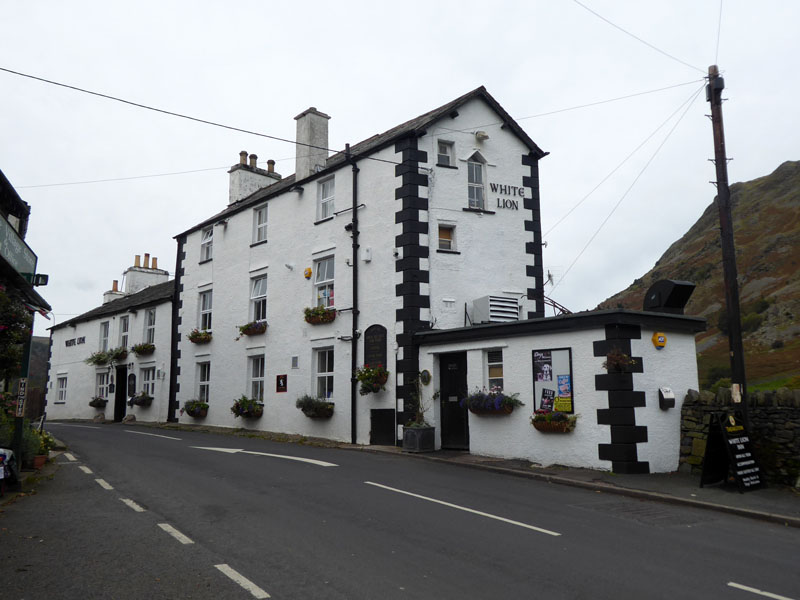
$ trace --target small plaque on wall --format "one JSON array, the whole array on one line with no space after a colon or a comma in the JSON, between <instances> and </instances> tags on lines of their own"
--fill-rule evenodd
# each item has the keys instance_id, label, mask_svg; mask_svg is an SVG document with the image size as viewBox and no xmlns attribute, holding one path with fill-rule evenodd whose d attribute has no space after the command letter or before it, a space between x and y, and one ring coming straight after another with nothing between
<instances>
[{"instance_id":1,"label":"small plaque on wall","mask_svg":"<svg viewBox=\"0 0 800 600\"><path fill-rule=\"evenodd\" d=\"M387 329L381 325L375 324L367 328L364 334L364 364L372 366L387 365Z\"/></svg>"},{"instance_id":2,"label":"small plaque on wall","mask_svg":"<svg viewBox=\"0 0 800 600\"><path fill-rule=\"evenodd\" d=\"M287 392L287 380L288 376L286 374L276 375L276 392L279 393Z\"/></svg>"}]
</instances>

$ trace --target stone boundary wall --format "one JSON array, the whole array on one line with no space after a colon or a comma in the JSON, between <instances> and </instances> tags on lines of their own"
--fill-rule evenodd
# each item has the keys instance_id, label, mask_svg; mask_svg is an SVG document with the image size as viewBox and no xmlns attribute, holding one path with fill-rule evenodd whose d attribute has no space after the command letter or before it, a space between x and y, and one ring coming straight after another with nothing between
<instances>
[{"instance_id":1,"label":"stone boundary wall","mask_svg":"<svg viewBox=\"0 0 800 600\"><path fill-rule=\"evenodd\" d=\"M782 388L775 391L753 392L747 399L751 433L757 459L768 481L800 487L800 391ZM679 471L696 474L701 474L708 434L711 413L720 410L730 410L738 406L731 402L731 392L729 388L720 388L716 395L708 391L689 390L683 404L681 415L681 439Z\"/></svg>"}]
</instances>

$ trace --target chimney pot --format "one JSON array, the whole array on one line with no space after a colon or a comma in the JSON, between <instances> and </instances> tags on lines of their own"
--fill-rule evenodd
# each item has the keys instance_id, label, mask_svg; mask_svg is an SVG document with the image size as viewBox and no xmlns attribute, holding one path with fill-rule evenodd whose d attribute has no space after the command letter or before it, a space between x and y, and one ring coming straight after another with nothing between
<instances>
[{"instance_id":1,"label":"chimney pot","mask_svg":"<svg viewBox=\"0 0 800 600\"><path fill-rule=\"evenodd\" d=\"M140 255L135 255L134 267L140 267Z\"/></svg>"},{"instance_id":2,"label":"chimney pot","mask_svg":"<svg viewBox=\"0 0 800 600\"><path fill-rule=\"evenodd\" d=\"M247 161L247 155L248 155L247 151L244 150L239 153L240 158L239 163L241 165L246 165Z\"/></svg>"},{"instance_id":3,"label":"chimney pot","mask_svg":"<svg viewBox=\"0 0 800 600\"><path fill-rule=\"evenodd\" d=\"M152 267L153 269L157 269L157 257L153 257L152 260Z\"/></svg>"},{"instance_id":4,"label":"chimney pot","mask_svg":"<svg viewBox=\"0 0 800 600\"><path fill-rule=\"evenodd\" d=\"M150 268L149 265L149 261L150 257L149 253L145 253L144 255L144 259L143 268L147 269Z\"/></svg>"},{"instance_id":5,"label":"chimney pot","mask_svg":"<svg viewBox=\"0 0 800 600\"><path fill-rule=\"evenodd\" d=\"M250 160L249 166L254 169L257 168L257 158L258 158L256 154L250 154L249 158Z\"/></svg>"},{"instance_id":6,"label":"chimney pot","mask_svg":"<svg viewBox=\"0 0 800 600\"><path fill-rule=\"evenodd\" d=\"M114 292L118 292L118 280L113 280L112 285L112 291Z\"/></svg>"},{"instance_id":7,"label":"chimney pot","mask_svg":"<svg viewBox=\"0 0 800 600\"><path fill-rule=\"evenodd\" d=\"M267 162L268 168L268 172L270 173L274 173L275 161L276 160L269 159Z\"/></svg>"}]
</instances>

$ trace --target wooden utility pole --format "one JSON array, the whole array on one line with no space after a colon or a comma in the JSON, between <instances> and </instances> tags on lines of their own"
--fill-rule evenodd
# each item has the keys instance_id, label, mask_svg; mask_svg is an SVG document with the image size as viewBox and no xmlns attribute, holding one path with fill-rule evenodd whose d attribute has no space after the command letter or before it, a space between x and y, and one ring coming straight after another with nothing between
<instances>
[{"instance_id":1,"label":"wooden utility pole","mask_svg":"<svg viewBox=\"0 0 800 600\"><path fill-rule=\"evenodd\" d=\"M732 216L727 169L727 161L724 136L721 93L724 88L724 79L720 77L717 65L711 65L708 70L709 82L706 89L706 95L711 107L711 116L713 131L716 170L717 202L719 212L726 306L727 310L732 389L734 393L738 384L741 395L743 415L746 423L748 418L747 412L745 366L740 315L739 296Z\"/></svg>"}]
</instances>

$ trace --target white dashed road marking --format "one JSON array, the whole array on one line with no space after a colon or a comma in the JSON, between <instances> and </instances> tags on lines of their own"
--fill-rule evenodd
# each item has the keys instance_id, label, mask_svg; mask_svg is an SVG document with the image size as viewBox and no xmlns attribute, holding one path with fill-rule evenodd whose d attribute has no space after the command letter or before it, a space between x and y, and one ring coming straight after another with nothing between
<instances>
[{"instance_id":1,"label":"white dashed road marking","mask_svg":"<svg viewBox=\"0 0 800 600\"><path fill-rule=\"evenodd\" d=\"M167 523L159 523L158 526L163 530L171 535L182 544L186 545L195 543L192 540Z\"/></svg>"},{"instance_id":2,"label":"white dashed road marking","mask_svg":"<svg viewBox=\"0 0 800 600\"><path fill-rule=\"evenodd\" d=\"M64 455L68 460L68 461L73 462L77 460L71 453L65 452Z\"/></svg>"},{"instance_id":3,"label":"white dashed road marking","mask_svg":"<svg viewBox=\"0 0 800 600\"><path fill-rule=\"evenodd\" d=\"M241 449L226 448L206 447L191 447L191 448L208 450L232 454L239 453L264 456L302 462L324 467L336 467L339 465L332 463L314 459L284 455L283 455L252 451L248 451Z\"/></svg>"},{"instance_id":4,"label":"white dashed road marking","mask_svg":"<svg viewBox=\"0 0 800 600\"><path fill-rule=\"evenodd\" d=\"M432 498L376 483L367 481L366 484L431 502L452 508L503 522L535 531L553 536L560 536L561 534L556 532L534 526L495 515Z\"/></svg>"},{"instance_id":5,"label":"white dashed road marking","mask_svg":"<svg viewBox=\"0 0 800 600\"><path fill-rule=\"evenodd\" d=\"M262 599L270 598L270 595L265 591L226 564L215 565L215 567L254 596L255 598Z\"/></svg>"},{"instance_id":6,"label":"white dashed road marking","mask_svg":"<svg viewBox=\"0 0 800 600\"><path fill-rule=\"evenodd\" d=\"M120 498L121 501L136 512L145 512L145 509L132 500L124 498Z\"/></svg>"},{"instance_id":7,"label":"white dashed road marking","mask_svg":"<svg viewBox=\"0 0 800 600\"><path fill-rule=\"evenodd\" d=\"M727 585L731 587L769 598L776 600L794 600L788 597L764 591L732 582L729 582Z\"/></svg>"},{"instance_id":8,"label":"white dashed road marking","mask_svg":"<svg viewBox=\"0 0 800 600\"><path fill-rule=\"evenodd\" d=\"M92 426L79 425L73 424L59 423L49 422L48 426L55 426L76 427L81 428L96 429L100 429L100 427Z\"/></svg>"},{"instance_id":9,"label":"white dashed road marking","mask_svg":"<svg viewBox=\"0 0 800 600\"><path fill-rule=\"evenodd\" d=\"M91 469L89 467L82 465L78 467L80 468L79 469L86 474L91 474L93 473Z\"/></svg>"},{"instance_id":10,"label":"white dashed road marking","mask_svg":"<svg viewBox=\"0 0 800 600\"><path fill-rule=\"evenodd\" d=\"M130 433L155 437L172 440L181 441L181 438L172 437L163 435L149 433L131 430L124 430L125 432Z\"/></svg>"},{"instance_id":11,"label":"white dashed road marking","mask_svg":"<svg viewBox=\"0 0 800 600\"><path fill-rule=\"evenodd\" d=\"M103 479L95 479L96 482L104 489L109 490L113 490L114 488L107 482Z\"/></svg>"}]
</instances>

